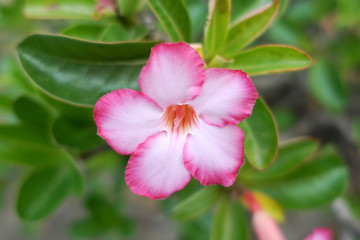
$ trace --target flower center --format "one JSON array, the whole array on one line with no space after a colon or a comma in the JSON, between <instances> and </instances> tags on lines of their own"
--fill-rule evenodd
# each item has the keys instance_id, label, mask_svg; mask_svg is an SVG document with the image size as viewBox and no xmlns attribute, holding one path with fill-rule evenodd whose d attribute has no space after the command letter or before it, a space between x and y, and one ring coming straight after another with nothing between
<instances>
[{"instance_id":1,"label":"flower center","mask_svg":"<svg viewBox=\"0 0 360 240\"><path fill-rule=\"evenodd\" d=\"M188 133L192 126L196 125L197 117L195 111L192 106L188 105L189 104L186 104L182 105L172 105L166 108L163 118L164 120L164 124L166 129L172 132L176 131L178 133Z\"/></svg>"}]
</instances>

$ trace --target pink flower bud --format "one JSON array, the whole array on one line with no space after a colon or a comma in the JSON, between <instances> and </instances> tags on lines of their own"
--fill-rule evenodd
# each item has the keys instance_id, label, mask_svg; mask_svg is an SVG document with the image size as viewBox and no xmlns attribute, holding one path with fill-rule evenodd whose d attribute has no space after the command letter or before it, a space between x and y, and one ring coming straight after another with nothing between
<instances>
[{"instance_id":1,"label":"pink flower bud","mask_svg":"<svg viewBox=\"0 0 360 240\"><path fill-rule=\"evenodd\" d=\"M319 227L314 229L312 234L306 237L304 240L332 240L332 230L328 228L323 228Z\"/></svg>"},{"instance_id":2,"label":"pink flower bud","mask_svg":"<svg viewBox=\"0 0 360 240\"><path fill-rule=\"evenodd\" d=\"M266 211L262 210L258 211L254 213L252 221L253 227L258 238L258 240L284 240L286 239L283 234L279 227L274 220L269 215Z\"/></svg>"}]
</instances>

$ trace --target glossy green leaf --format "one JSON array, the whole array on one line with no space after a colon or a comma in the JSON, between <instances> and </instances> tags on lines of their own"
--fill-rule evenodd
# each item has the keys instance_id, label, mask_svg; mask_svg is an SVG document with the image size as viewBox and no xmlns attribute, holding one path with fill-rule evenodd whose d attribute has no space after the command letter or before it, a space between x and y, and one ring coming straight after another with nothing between
<instances>
[{"instance_id":1,"label":"glossy green leaf","mask_svg":"<svg viewBox=\"0 0 360 240\"><path fill-rule=\"evenodd\" d=\"M83 25L78 25L72 26L64 30L63 33L64 35L76 38L87 40L95 41L99 41L105 29L105 27L101 25L85 24L81 24Z\"/></svg>"},{"instance_id":2,"label":"glossy green leaf","mask_svg":"<svg viewBox=\"0 0 360 240\"><path fill-rule=\"evenodd\" d=\"M119 7L121 15L126 17L130 17L140 10L145 3L145 0L117 0Z\"/></svg>"},{"instance_id":3,"label":"glossy green leaf","mask_svg":"<svg viewBox=\"0 0 360 240\"><path fill-rule=\"evenodd\" d=\"M220 55L225 58L229 59L239 54L243 48L248 45L264 32L274 18L277 12L278 12L279 4L277 0L275 0L273 4L269 7L262 11L246 19L244 19L239 22L232 24L232 25L228 33L226 41Z\"/></svg>"},{"instance_id":4,"label":"glossy green leaf","mask_svg":"<svg viewBox=\"0 0 360 240\"><path fill-rule=\"evenodd\" d=\"M231 1L229 0L210 0L208 10L207 23L205 27L204 46L206 58L210 59L218 53L221 49L225 41L227 35L229 23L230 23L230 19Z\"/></svg>"},{"instance_id":5,"label":"glossy green leaf","mask_svg":"<svg viewBox=\"0 0 360 240\"><path fill-rule=\"evenodd\" d=\"M14 111L19 118L20 119L25 122L46 130L49 130L50 125L54 118L55 113L51 111L51 109L39 100L32 97L26 96L20 96L14 103Z\"/></svg>"},{"instance_id":6,"label":"glossy green leaf","mask_svg":"<svg viewBox=\"0 0 360 240\"><path fill-rule=\"evenodd\" d=\"M211 235L210 240L237 240L241 239L244 240L248 239L247 224L247 220L242 208L237 202L232 202L228 196L224 196L219 203L215 212L212 225L211 231Z\"/></svg>"},{"instance_id":7,"label":"glossy green leaf","mask_svg":"<svg viewBox=\"0 0 360 240\"><path fill-rule=\"evenodd\" d=\"M257 75L277 73L301 70L310 66L313 62L310 56L304 52L293 47L278 45L262 45L245 51L234 57L233 61L227 67L231 69L241 69L247 73L252 76Z\"/></svg>"},{"instance_id":8,"label":"glossy green leaf","mask_svg":"<svg viewBox=\"0 0 360 240\"><path fill-rule=\"evenodd\" d=\"M149 31L146 27L142 26L126 27L121 24L113 24L109 26L105 26L100 24L83 24L79 25L76 25L64 30L63 34L72 37L81 39L94 41L113 42L125 41L138 40L142 39Z\"/></svg>"},{"instance_id":9,"label":"glossy green leaf","mask_svg":"<svg viewBox=\"0 0 360 240\"><path fill-rule=\"evenodd\" d=\"M17 210L20 217L27 220L37 220L45 217L55 210L65 198L71 188L71 181L69 181L69 168L55 166L50 168L43 168L37 169L27 177L20 190L17 201Z\"/></svg>"},{"instance_id":10,"label":"glossy green leaf","mask_svg":"<svg viewBox=\"0 0 360 240\"><path fill-rule=\"evenodd\" d=\"M82 121L77 119L69 118L64 116L60 116L54 123L53 128L53 133L56 140L59 144L69 147L74 148L85 150L90 150L95 148L103 142L100 137L96 134L97 130L94 122L89 123L89 122Z\"/></svg>"},{"instance_id":11,"label":"glossy green leaf","mask_svg":"<svg viewBox=\"0 0 360 240\"><path fill-rule=\"evenodd\" d=\"M221 189L217 186L207 186L193 195L181 202L173 209L172 214L175 219L180 220L184 220L188 219L193 218L203 213L207 210L217 202L221 195Z\"/></svg>"},{"instance_id":12,"label":"glossy green leaf","mask_svg":"<svg viewBox=\"0 0 360 240\"><path fill-rule=\"evenodd\" d=\"M241 174L240 179L247 181L253 181L271 179L275 179L280 177L288 173L298 167L300 163L311 156L317 149L319 145L318 141L310 138L303 138L299 139L296 139L285 143L279 146L278 152L276 158L272 164L266 169L262 173L252 168L245 172Z\"/></svg>"},{"instance_id":13,"label":"glossy green leaf","mask_svg":"<svg viewBox=\"0 0 360 240\"><path fill-rule=\"evenodd\" d=\"M262 170L271 164L275 157L277 152L278 144L278 136L276 124L273 116L270 110L262 99L258 98L254 107L252 113L250 117L239 124L245 135L244 145L245 155L247 160L256 168Z\"/></svg>"},{"instance_id":14,"label":"glossy green leaf","mask_svg":"<svg viewBox=\"0 0 360 240\"><path fill-rule=\"evenodd\" d=\"M102 35L101 40L105 42L113 42L124 41L139 40L143 38L148 32L149 31L146 27L140 26L135 26L134 28L128 29L123 26L119 24L114 24L105 29L105 30Z\"/></svg>"},{"instance_id":15,"label":"glossy green leaf","mask_svg":"<svg viewBox=\"0 0 360 240\"><path fill-rule=\"evenodd\" d=\"M91 19L95 10L96 0L75 0L77 1L69 0L27 0L25 7L25 15L30 18L43 19Z\"/></svg>"},{"instance_id":16,"label":"glossy green leaf","mask_svg":"<svg viewBox=\"0 0 360 240\"><path fill-rule=\"evenodd\" d=\"M100 97L106 93L113 90L123 88L138 88L137 78L142 67L146 62L152 48L157 42L127 42L110 44L106 44L79 40L67 37L54 35L42 35L36 34L28 37L17 47L18 55L23 68L29 77L36 85L49 94L57 98L69 103L87 107L93 106Z\"/></svg>"},{"instance_id":17,"label":"glossy green leaf","mask_svg":"<svg viewBox=\"0 0 360 240\"><path fill-rule=\"evenodd\" d=\"M321 61L317 61L311 69L310 68L308 81L309 81L310 88L313 94L318 101L330 110L335 111L341 111L345 106L347 102L347 94L343 80L339 75L335 66L327 62Z\"/></svg>"},{"instance_id":18,"label":"glossy green leaf","mask_svg":"<svg viewBox=\"0 0 360 240\"><path fill-rule=\"evenodd\" d=\"M168 34L172 41L176 42L178 41L191 42L191 24L189 15L187 10L182 0L146 0L154 13Z\"/></svg>"},{"instance_id":19,"label":"glossy green leaf","mask_svg":"<svg viewBox=\"0 0 360 240\"><path fill-rule=\"evenodd\" d=\"M264 192L272 197L280 203L284 208L293 209L306 209L316 207L331 202L343 192L347 184L348 175L346 169L339 156L334 153L324 153L315 156L295 170L284 176L278 179L249 183L248 187L250 187Z\"/></svg>"}]
</instances>

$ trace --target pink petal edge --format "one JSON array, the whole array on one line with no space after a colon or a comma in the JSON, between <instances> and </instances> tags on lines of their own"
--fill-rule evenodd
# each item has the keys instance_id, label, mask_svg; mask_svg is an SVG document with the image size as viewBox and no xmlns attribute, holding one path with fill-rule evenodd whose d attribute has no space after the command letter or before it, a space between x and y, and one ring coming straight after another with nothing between
<instances>
[{"instance_id":1,"label":"pink petal edge","mask_svg":"<svg viewBox=\"0 0 360 240\"><path fill-rule=\"evenodd\" d=\"M201 94L188 104L193 106L197 113L206 123L217 126L223 126L229 123L236 124L250 116L258 95L256 90L248 75L244 72L240 70L235 70L212 68L208 68L205 72L206 77Z\"/></svg>"},{"instance_id":2,"label":"pink petal edge","mask_svg":"<svg viewBox=\"0 0 360 240\"><path fill-rule=\"evenodd\" d=\"M184 163L186 168L194 178L198 180L203 185L219 184L227 187L233 184L236 179L237 174L244 161L243 159L244 145L244 135L242 131L238 126L231 124L221 127L213 126L201 121L199 121L196 129L191 133L187 137L184 149Z\"/></svg>"},{"instance_id":3,"label":"pink petal edge","mask_svg":"<svg viewBox=\"0 0 360 240\"><path fill-rule=\"evenodd\" d=\"M127 165L125 175L125 180L130 189L136 194L148 197L154 200L167 198L169 196L173 193L184 188L191 179L191 176L185 168L183 164L183 157L182 152L185 140L185 137L178 136L174 135L170 136L165 132L161 132L148 137L144 143L140 144L130 158Z\"/></svg>"},{"instance_id":4,"label":"pink petal edge","mask_svg":"<svg viewBox=\"0 0 360 240\"><path fill-rule=\"evenodd\" d=\"M133 153L137 146L141 143L146 140L147 137L162 130L162 118L163 110L150 99L142 94L140 91L136 91L129 89L119 89L106 94L99 99L95 106L93 116L98 130L98 134L119 154L126 155Z\"/></svg>"},{"instance_id":5,"label":"pink petal edge","mask_svg":"<svg viewBox=\"0 0 360 240\"><path fill-rule=\"evenodd\" d=\"M196 50L186 43L182 42L176 43L162 43L153 47L149 60L142 70L139 77L139 84L142 92L161 106L165 108L174 104L180 104L193 99L200 94L205 77L204 64L202 59Z\"/></svg>"}]
</instances>

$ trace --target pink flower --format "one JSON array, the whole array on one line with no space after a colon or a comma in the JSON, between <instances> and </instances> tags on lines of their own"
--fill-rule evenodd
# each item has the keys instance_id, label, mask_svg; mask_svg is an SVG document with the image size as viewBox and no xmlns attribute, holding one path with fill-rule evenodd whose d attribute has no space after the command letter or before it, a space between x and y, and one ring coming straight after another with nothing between
<instances>
[{"instance_id":1,"label":"pink flower","mask_svg":"<svg viewBox=\"0 0 360 240\"><path fill-rule=\"evenodd\" d=\"M198 180L202 185L218 184L229 186L234 183L237 173L243 162L243 148L244 134L237 124L250 115L258 95L248 75L240 70L232 70L211 68L204 70L204 64L198 53L186 43L160 43L152 49L150 59L140 73L139 80L141 91L136 91L128 89L120 89L109 93L100 98L94 108L94 118L98 128L98 134L117 152L124 155L131 154L126 170L125 179L127 184L134 193L154 199L162 199L185 187L192 177Z\"/></svg>"},{"instance_id":2,"label":"pink flower","mask_svg":"<svg viewBox=\"0 0 360 240\"><path fill-rule=\"evenodd\" d=\"M253 215L252 221L252 225L255 231L258 240L286 240L286 239L281 230L273 218L264 210L262 208L260 204L257 200L253 193L248 191L243 194L243 198L248 207Z\"/></svg>"},{"instance_id":3,"label":"pink flower","mask_svg":"<svg viewBox=\"0 0 360 240\"><path fill-rule=\"evenodd\" d=\"M286 239L283 234L279 227L275 221L267 212L263 210L260 210L253 213L252 225L258 238L258 240L286 240Z\"/></svg>"},{"instance_id":4,"label":"pink flower","mask_svg":"<svg viewBox=\"0 0 360 240\"><path fill-rule=\"evenodd\" d=\"M306 237L304 240L332 240L332 230L328 228L321 228L319 227L314 229L312 234Z\"/></svg>"}]
</instances>

